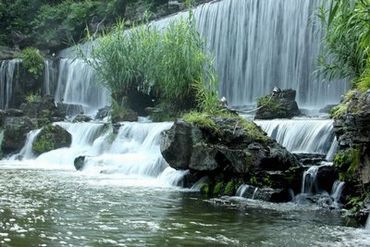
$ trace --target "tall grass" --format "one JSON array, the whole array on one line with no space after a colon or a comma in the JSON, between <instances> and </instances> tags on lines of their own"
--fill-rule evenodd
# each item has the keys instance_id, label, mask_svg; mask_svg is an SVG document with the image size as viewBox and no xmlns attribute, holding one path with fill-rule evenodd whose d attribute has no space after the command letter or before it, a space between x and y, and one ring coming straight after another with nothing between
<instances>
[{"instance_id":1,"label":"tall grass","mask_svg":"<svg viewBox=\"0 0 370 247\"><path fill-rule=\"evenodd\" d=\"M188 19L181 19L171 23L165 30L159 30L151 24L142 25L126 31L122 22L118 24L111 33L103 35L97 45L93 47L90 58L86 60L97 72L105 86L111 91L115 100L120 101L120 97L128 97L135 90L148 95L152 95L159 99L161 104L165 104L178 111L194 108L208 109L217 106L217 79L213 65L213 61L207 53L204 44L194 25L194 20L191 14Z\"/></svg>"},{"instance_id":2,"label":"tall grass","mask_svg":"<svg viewBox=\"0 0 370 247\"><path fill-rule=\"evenodd\" d=\"M323 7L321 10L321 18L327 28L324 42L326 45L324 54L320 59L321 67L322 69L330 79L337 78L359 78L364 72L367 65L367 60L370 49L370 0L332 0L329 10L327 12Z\"/></svg>"}]
</instances>

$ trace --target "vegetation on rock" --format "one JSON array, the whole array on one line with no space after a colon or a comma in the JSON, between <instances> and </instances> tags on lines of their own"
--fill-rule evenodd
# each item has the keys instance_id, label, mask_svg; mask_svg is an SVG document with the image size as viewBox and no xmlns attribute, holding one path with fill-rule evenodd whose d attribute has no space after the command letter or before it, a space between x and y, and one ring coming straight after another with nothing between
<instances>
[{"instance_id":1,"label":"vegetation on rock","mask_svg":"<svg viewBox=\"0 0 370 247\"><path fill-rule=\"evenodd\" d=\"M70 133L65 130L61 127L57 125L52 125L50 124L44 127L43 127L39 134L36 136L35 140L32 145L32 151L36 154L40 154L56 149L64 147L69 147L72 141L72 137Z\"/></svg>"},{"instance_id":2,"label":"vegetation on rock","mask_svg":"<svg viewBox=\"0 0 370 247\"><path fill-rule=\"evenodd\" d=\"M44 59L39 50L35 48L27 48L21 51L20 57L22 61L24 67L34 78L38 78L42 75L44 67Z\"/></svg>"},{"instance_id":3,"label":"vegetation on rock","mask_svg":"<svg viewBox=\"0 0 370 247\"><path fill-rule=\"evenodd\" d=\"M129 32L125 32L125 28L122 22L117 24L113 31L101 37L98 43L93 46L90 56L85 59L97 72L101 77L101 81L112 93L113 98L118 104L126 97L128 105L132 102L131 95L144 94L156 100L157 104L166 105L175 112L181 112L195 108L208 111L215 109L218 103L217 92L217 81L211 58L205 51L204 43L195 28L191 13L189 18L170 23L166 29L161 31L154 26L147 24L133 28Z\"/></svg>"}]
</instances>

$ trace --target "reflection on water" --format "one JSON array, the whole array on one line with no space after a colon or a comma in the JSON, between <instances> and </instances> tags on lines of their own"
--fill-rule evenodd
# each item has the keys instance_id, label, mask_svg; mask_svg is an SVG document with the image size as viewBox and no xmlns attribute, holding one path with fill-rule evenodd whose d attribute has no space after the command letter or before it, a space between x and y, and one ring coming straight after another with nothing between
<instances>
[{"instance_id":1,"label":"reflection on water","mask_svg":"<svg viewBox=\"0 0 370 247\"><path fill-rule=\"evenodd\" d=\"M0 246L202 246L206 245L217 246L363 246L370 245L370 237L361 229L344 227L338 213L311 208L304 209L293 204L271 204L248 200L233 200L227 204L220 200L205 200L194 194L161 184L160 180L111 176L89 176L83 173L67 171L0 169Z\"/></svg>"}]
</instances>

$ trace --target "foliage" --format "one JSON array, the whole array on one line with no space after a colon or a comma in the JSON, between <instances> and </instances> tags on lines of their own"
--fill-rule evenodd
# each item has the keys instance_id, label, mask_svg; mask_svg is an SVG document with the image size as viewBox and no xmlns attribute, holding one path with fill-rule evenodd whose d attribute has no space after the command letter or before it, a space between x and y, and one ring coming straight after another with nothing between
<instances>
[{"instance_id":1,"label":"foliage","mask_svg":"<svg viewBox=\"0 0 370 247\"><path fill-rule=\"evenodd\" d=\"M44 67L44 59L39 50L35 48L27 48L21 51L20 58L22 59L23 65L27 70L30 74L31 74L36 78L40 77L42 74Z\"/></svg>"},{"instance_id":2,"label":"foliage","mask_svg":"<svg viewBox=\"0 0 370 247\"><path fill-rule=\"evenodd\" d=\"M356 94L357 93L356 90L350 90L345 94L344 98L340 104L336 106L331 109L330 114L331 118L336 119L340 118L346 114L348 110L348 106L350 102Z\"/></svg>"},{"instance_id":3,"label":"foliage","mask_svg":"<svg viewBox=\"0 0 370 247\"><path fill-rule=\"evenodd\" d=\"M32 94L32 93L26 96L26 101L27 103L31 103L40 102L41 100L41 96L38 94Z\"/></svg>"},{"instance_id":4,"label":"foliage","mask_svg":"<svg viewBox=\"0 0 370 247\"><path fill-rule=\"evenodd\" d=\"M321 56L320 61L322 71L330 78L359 78L365 70L368 54L370 47L370 0L332 0L329 10L327 12L324 7L321 10L320 16L327 30L324 39L326 47L324 54Z\"/></svg>"},{"instance_id":5,"label":"foliage","mask_svg":"<svg viewBox=\"0 0 370 247\"><path fill-rule=\"evenodd\" d=\"M360 78L358 79L357 84L356 86L359 91L363 93L364 92L366 92L369 88L370 90L370 56L369 56L367 64L365 70Z\"/></svg>"},{"instance_id":6,"label":"foliage","mask_svg":"<svg viewBox=\"0 0 370 247\"><path fill-rule=\"evenodd\" d=\"M209 114L205 113L195 112L189 112L183 116L183 120L189 123L192 123L202 128L213 130L213 132L217 133L221 131L220 130L216 123L214 121Z\"/></svg>"},{"instance_id":7,"label":"foliage","mask_svg":"<svg viewBox=\"0 0 370 247\"><path fill-rule=\"evenodd\" d=\"M343 151L338 152L335 157L334 160L334 165L339 168L340 172L340 176L343 181L352 181L356 179L356 174L358 170L360 163L360 150L357 148L350 148Z\"/></svg>"},{"instance_id":8,"label":"foliage","mask_svg":"<svg viewBox=\"0 0 370 247\"><path fill-rule=\"evenodd\" d=\"M117 100L128 95L136 90L147 95L152 95L159 99L159 102L170 105L177 111L198 107L198 109L209 111L218 107L217 94L217 82L212 61L205 52L204 44L194 26L192 18L171 22L165 30L161 31L148 24L137 27L125 32L124 23L119 22L112 32L103 36L97 45L93 46L90 58L84 58L99 74L103 83L112 93L113 97Z\"/></svg>"},{"instance_id":9,"label":"foliage","mask_svg":"<svg viewBox=\"0 0 370 247\"><path fill-rule=\"evenodd\" d=\"M224 190L224 195L231 196L235 195L235 192L236 184L234 180L229 181L226 185L226 186Z\"/></svg>"}]
</instances>

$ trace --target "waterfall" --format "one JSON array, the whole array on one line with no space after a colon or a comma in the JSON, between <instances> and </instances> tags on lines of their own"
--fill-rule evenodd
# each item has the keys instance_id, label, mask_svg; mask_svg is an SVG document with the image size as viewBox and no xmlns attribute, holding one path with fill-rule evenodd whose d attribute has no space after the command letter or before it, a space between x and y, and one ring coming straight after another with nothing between
<instances>
[{"instance_id":1,"label":"waterfall","mask_svg":"<svg viewBox=\"0 0 370 247\"><path fill-rule=\"evenodd\" d=\"M11 160L24 159L30 159L34 158L34 155L32 151L32 145L37 135L40 133L41 129L31 130L27 135L27 138L24 146L19 153L11 156L10 159Z\"/></svg>"},{"instance_id":2,"label":"waterfall","mask_svg":"<svg viewBox=\"0 0 370 247\"><path fill-rule=\"evenodd\" d=\"M311 119L303 119L283 120L277 119L279 120L259 120L254 122L258 125L271 137L287 149L288 151L296 153L314 153L327 154L332 148L335 137L333 130L333 120Z\"/></svg>"},{"instance_id":3,"label":"waterfall","mask_svg":"<svg viewBox=\"0 0 370 247\"><path fill-rule=\"evenodd\" d=\"M301 193L304 194L309 194L313 193L314 189L317 191L317 186L316 181L316 177L319 167L320 166L312 166L307 170L305 171L303 175Z\"/></svg>"},{"instance_id":4,"label":"waterfall","mask_svg":"<svg viewBox=\"0 0 370 247\"><path fill-rule=\"evenodd\" d=\"M0 69L0 109L6 109L10 107L11 107L11 102L13 94L13 90L15 86L15 73L18 66L21 61L20 59L14 59L10 60L5 60L1 62Z\"/></svg>"},{"instance_id":5,"label":"waterfall","mask_svg":"<svg viewBox=\"0 0 370 247\"><path fill-rule=\"evenodd\" d=\"M336 204L337 203L338 203L340 199L342 192L344 188L344 185L345 183L338 180L334 182L331 194L331 196Z\"/></svg>"},{"instance_id":6,"label":"waterfall","mask_svg":"<svg viewBox=\"0 0 370 247\"><path fill-rule=\"evenodd\" d=\"M100 85L96 78L96 74L92 68L81 59L70 59L64 58L59 60L59 73L55 95L55 101L73 105L81 105L85 114L94 114L98 109L110 104L110 94L107 89Z\"/></svg>"},{"instance_id":7,"label":"waterfall","mask_svg":"<svg viewBox=\"0 0 370 247\"><path fill-rule=\"evenodd\" d=\"M56 85L55 84L57 80L57 69L53 66L55 66L55 62L52 60L47 59L45 60L44 61L44 75L43 94L45 95L49 95L51 96L55 94L55 89Z\"/></svg>"},{"instance_id":8,"label":"waterfall","mask_svg":"<svg viewBox=\"0 0 370 247\"><path fill-rule=\"evenodd\" d=\"M297 90L297 100L300 105L318 107L326 104L337 103L343 93L347 90L349 85L343 81L327 81L317 72L317 60L322 48L322 42L323 32L320 26L320 22L316 16L318 9L325 1L321 0L222 0L203 4L193 10L196 21L197 29L203 37L210 52L215 55L215 64L220 80L220 95L226 97L230 105L239 105L253 104L257 98L270 92L275 85L283 89L290 88ZM170 22L182 17L186 18L189 12L182 12L175 15L153 22L152 25L164 29ZM71 57L74 52L74 48L67 48L58 55ZM92 43L86 43L82 48L87 51L91 48Z\"/></svg>"},{"instance_id":9,"label":"waterfall","mask_svg":"<svg viewBox=\"0 0 370 247\"><path fill-rule=\"evenodd\" d=\"M246 184L243 184L237 189L236 196L240 197L244 197L243 196L248 189L249 189L250 185Z\"/></svg>"},{"instance_id":10,"label":"waterfall","mask_svg":"<svg viewBox=\"0 0 370 247\"><path fill-rule=\"evenodd\" d=\"M160 135L163 130L169 129L173 124L169 122L157 123L124 122L116 133L110 125L101 123L80 123L58 122L57 124L69 132L72 136L72 142L70 148L61 148L42 154L36 158L32 156L32 142L40 130L31 131L28 135L27 141L21 152L17 155L23 155L23 161L17 161L23 164L29 164L33 167L48 169L53 169L74 170L74 159L80 156L85 156L85 166L81 174L94 175L101 174L119 176L123 176L130 179L145 178L153 178L166 184L171 185L180 185L183 177L189 171L178 171L168 166L161 154L159 145Z\"/></svg>"},{"instance_id":11,"label":"waterfall","mask_svg":"<svg viewBox=\"0 0 370 247\"><path fill-rule=\"evenodd\" d=\"M336 137L335 137L333 142L332 143L328 152L325 159L328 161L333 161L334 158L336 154L338 146L338 142Z\"/></svg>"}]
</instances>

